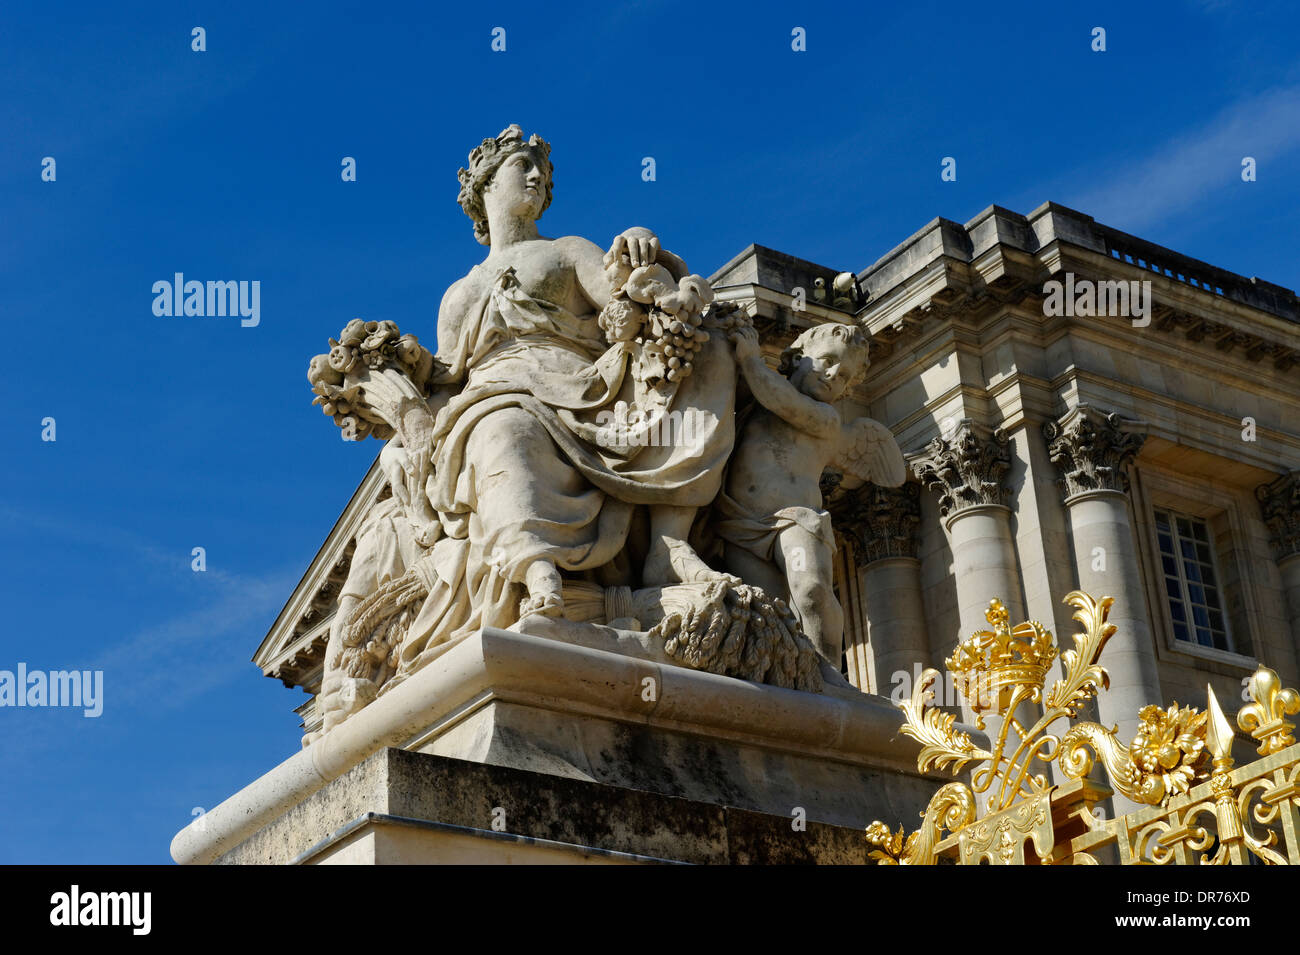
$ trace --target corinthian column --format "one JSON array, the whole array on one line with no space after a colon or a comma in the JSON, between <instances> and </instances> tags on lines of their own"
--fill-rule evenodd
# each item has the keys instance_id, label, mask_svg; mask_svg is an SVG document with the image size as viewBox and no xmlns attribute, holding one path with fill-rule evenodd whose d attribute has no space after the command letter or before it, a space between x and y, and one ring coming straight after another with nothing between
<instances>
[{"instance_id":1,"label":"corinthian column","mask_svg":"<svg viewBox=\"0 0 1300 955\"><path fill-rule=\"evenodd\" d=\"M939 512L950 541L960 617L961 638L986 627L985 613L992 598L1001 599L1015 621L1024 618L1022 588L1010 524L1011 511L1006 503L1007 491L1001 480L1010 467L1009 439L1003 431L992 431L965 418L950 439L935 438L912 464L915 472L923 484L938 495Z\"/></svg>"},{"instance_id":2,"label":"corinthian column","mask_svg":"<svg viewBox=\"0 0 1300 955\"><path fill-rule=\"evenodd\" d=\"M928 665L929 653L921 587L917 532L920 520L919 485L910 482L893 489L866 483L834 517L836 530L852 542L858 568L859 590L865 605L866 645L848 648L850 655L870 653L874 667L873 692L884 694L900 672L910 681L916 664Z\"/></svg>"},{"instance_id":3,"label":"corinthian column","mask_svg":"<svg viewBox=\"0 0 1300 955\"><path fill-rule=\"evenodd\" d=\"M1256 496L1260 503L1262 516L1272 535L1277 564L1280 571L1289 609L1292 638L1300 647L1300 471L1294 470L1280 476L1272 482L1256 489Z\"/></svg>"},{"instance_id":4,"label":"corinthian column","mask_svg":"<svg viewBox=\"0 0 1300 955\"><path fill-rule=\"evenodd\" d=\"M1079 588L1098 598L1105 595L1115 598L1108 620L1118 628L1102 654L1101 662L1110 674L1110 690L1100 693L1097 706L1102 724L1119 726L1119 737L1127 742L1137 730L1139 709L1162 699L1156 657L1128 498L1128 480L1124 467L1136 456L1146 438L1139 425L1081 404L1058 421L1043 425L1050 459L1061 471L1060 483L1071 526L1073 549ZM1067 635L1058 635L1060 642L1069 646Z\"/></svg>"}]
</instances>

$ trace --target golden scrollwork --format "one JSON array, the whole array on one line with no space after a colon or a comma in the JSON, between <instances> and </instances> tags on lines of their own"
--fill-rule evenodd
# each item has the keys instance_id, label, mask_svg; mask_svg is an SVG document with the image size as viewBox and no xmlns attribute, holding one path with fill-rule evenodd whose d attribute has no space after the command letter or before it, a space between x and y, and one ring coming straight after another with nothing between
<instances>
[{"instance_id":1,"label":"golden scrollwork","mask_svg":"<svg viewBox=\"0 0 1300 955\"><path fill-rule=\"evenodd\" d=\"M1139 713L1140 724L1136 735L1127 747L1120 744L1114 733L1093 722L1082 722L1075 725L1063 736L1056 760L1068 778L1082 778L1090 772L1094 762L1084 747L1091 748L1100 758L1115 789L1135 802L1159 806L1171 795L1187 792L1195 779L1204 754L1206 715L1191 707L1180 707L1176 702L1167 709L1154 705L1144 707Z\"/></svg>"},{"instance_id":2,"label":"golden scrollwork","mask_svg":"<svg viewBox=\"0 0 1300 955\"><path fill-rule=\"evenodd\" d=\"M944 712L929 705L934 695L931 687L940 674L934 669L923 670L910 698L899 704L905 715L906 721L900 732L917 740L922 748L917 760L919 769L924 772L933 769L951 769L955 774L969 762L989 760L993 754L974 745L968 732L954 730L956 715Z\"/></svg>"},{"instance_id":3,"label":"golden scrollwork","mask_svg":"<svg viewBox=\"0 0 1300 955\"><path fill-rule=\"evenodd\" d=\"M976 810L973 796L968 788L960 783L949 783L939 789L931 800L922 816L922 826L904 839L902 828L892 834L884 823L874 822L867 828L867 842L878 847L868 855L879 864L926 865L934 864L936 856L935 849L942 836L943 831L958 832L975 820Z\"/></svg>"},{"instance_id":4,"label":"golden scrollwork","mask_svg":"<svg viewBox=\"0 0 1300 955\"><path fill-rule=\"evenodd\" d=\"M1261 759L1237 768L1231 754L1235 731L1209 686L1205 711L1177 704L1144 706L1134 739L1123 745L1112 728L1076 719L1081 705L1109 687L1108 675L1098 660L1116 627L1107 620L1113 600L1074 591L1065 598L1082 628L1061 658L1064 674L1044 693L1047 672L1058 651L1050 631L1033 621L1011 626L1007 609L995 599L985 615L992 628L971 634L945 662L982 730L986 713L1002 718L989 749L981 748L950 714L932 706L937 670L925 670L910 699L899 704L905 721L902 732L920 742L919 770L971 771L970 782L949 782L936 792L914 833L875 822L867 829L868 859L879 864L926 865L946 856L959 864L1097 864L1100 850L1117 853L1121 863L1239 865L1254 858L1267 864L1300 864L1300 747L1285 716L1300 712L1300 694L1282 686L1278 673L1261 666L1249 682L1253 699L1237 714L1237 724L1255 739ZM1114 819L1097 819L1091 807L1113 791L1087 779L1095 760L1101 761L1113 788L1143 807ZM1042 701L1043 713L1027 728L1017 717L1021 703ZM1054 762L1070 782L1050 786L1046 769ZM1061 736L1050 730L1059 719L1072 723ZM982 815L977 809L977 796L984 796Z\"/></svg>"}]
</instances>

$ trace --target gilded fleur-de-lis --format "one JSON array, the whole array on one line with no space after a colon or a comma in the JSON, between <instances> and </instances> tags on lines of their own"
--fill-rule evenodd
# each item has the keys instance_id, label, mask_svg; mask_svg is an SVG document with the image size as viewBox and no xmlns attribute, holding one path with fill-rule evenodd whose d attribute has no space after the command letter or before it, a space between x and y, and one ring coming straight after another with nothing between
<instances>
[{"instance_id":1,"label":"gilded fleur-de-lis","mask_svg":"<svg viewBox=\"0 0 1300 955\"><path fill-rule=\"evenodd\" d=\"M1270 668L1260 667L1250 679L1249 686L1253 702L1242 707L1238 714L1238 725L1258 742L1258 754L1266 756L1279 751L1295 743L1294 724L1285 719L1286 715L1300 713L1300 696L1295 689L1283 687L1278 674Z\"/></svg>"}]
</instances>

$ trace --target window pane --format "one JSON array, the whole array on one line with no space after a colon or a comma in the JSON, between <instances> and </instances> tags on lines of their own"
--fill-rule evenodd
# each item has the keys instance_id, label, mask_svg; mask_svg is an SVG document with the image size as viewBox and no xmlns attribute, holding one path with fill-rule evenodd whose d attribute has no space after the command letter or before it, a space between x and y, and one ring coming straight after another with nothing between
<instances>
[{"instance_id":1,"label":"window pane","mask_svg":"<svg viewBox=\"0 0 1300 955\"><path fill-rule=\"evenodd\" d=\"M1249 638L1245 634L1242 641L1233 641L1228 632L1229 626L1215 571L1215 540L1205 519L1157 509L1154 513L1163 576L1175 638L1218 649L1233 650L1235 642L1244 647Z\"/></svg>"}]
</instances>

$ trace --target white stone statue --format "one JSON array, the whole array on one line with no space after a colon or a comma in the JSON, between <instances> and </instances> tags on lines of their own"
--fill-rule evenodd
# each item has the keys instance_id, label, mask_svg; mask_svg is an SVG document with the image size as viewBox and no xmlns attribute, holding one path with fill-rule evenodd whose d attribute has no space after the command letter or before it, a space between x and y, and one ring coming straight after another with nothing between
<instances>
[{"instance_id":1,"label":"white stone statue","mask_svg":"<svg viewBox=\"0 0 1300 955\"><path fill-rule=\"evenodd\" d=\"M822 517L775 526L784 507L820 514L817 481L823 464L835 459L884 484L892 480L902 455L875 423L842 425L831 406L865 362L847 354L856 339L805 335L792 381L758 372L757 337L742 310L713 303L713 291L646 228L627 229L605 251L581 237L544 238L536 225L552 198L550 147L512 126L475 149L461 174L459 200L488 256L447 290L439 310L437 356L389 323L352 322L308 370L318 401L342 428L391 441L381 458L394 495L377 505L360 536L331 637L321 698L325 731L480 627L509 627L780 685L817 691L838 669L823 665L805 631L836 639L833 607L789 572L791 547L810 546L820 584L829 592L830 523ZM729 534L726 571L710 567L688 542L699 518L716 520L719 505ZM762 405L734 461L737 357ZM737 544L736 523L755 520L779 542L775 573L765 551ZM807 455L796 470L762 456L785 433ZM729 460L733 471L728 494L721 494Z\"/></svg>"}]
</instances>

